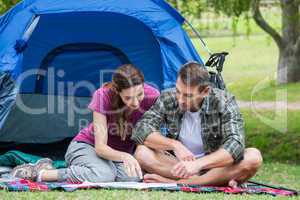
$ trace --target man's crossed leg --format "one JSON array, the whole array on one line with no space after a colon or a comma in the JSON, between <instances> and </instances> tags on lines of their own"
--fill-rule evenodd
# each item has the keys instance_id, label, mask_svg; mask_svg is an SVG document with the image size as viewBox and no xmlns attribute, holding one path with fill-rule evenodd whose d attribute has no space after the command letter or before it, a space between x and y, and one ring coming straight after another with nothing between
<instances>
[{"instance_id":1,"label":"man's crossed leg","mask_svg":"<svg viewBox=\"0 0 300 200\"><path fill-rule=\"evenodd\" d=\"M255 148L249 148L245 149L244 155L244 159L238 163L229 165L224 167L213 168L201 171L196 175L191 176L187 178L181 178L174 175L174 167L180 162L177 158L171 154L167 153L164 151L157 151L143 145L137 147L135 155L141 166L148 174L145 174L144 179L145 182L166 182L164 183L172 182L190 184L208 185L221 186L228 185L234 187L239 183L243 183L250 178L255 175L262 163L262 157L260 151ZM190 165L194 164L191 160Z\"/></svg>"}]
</instances>

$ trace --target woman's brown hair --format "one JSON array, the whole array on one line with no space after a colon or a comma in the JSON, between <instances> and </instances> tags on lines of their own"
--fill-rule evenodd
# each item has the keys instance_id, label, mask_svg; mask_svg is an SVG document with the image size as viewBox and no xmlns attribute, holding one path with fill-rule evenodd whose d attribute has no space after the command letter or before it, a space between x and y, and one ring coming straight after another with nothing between
<instances>
[{"instance_id":1,"label":"woman's brown hair","mask_svg":"<svg viewBox=\"0 0 300 200\"><path fill-rule=\"evenodd\" d=\"M125 105L122 100L119 94L122 90L127 89L131 87L139 85L144 83L144 77L141 71L136 67L132 64L125 64L116 69L116 70L113 75L111 85L110 85L114 91L112 101L112 107L113 111L118 111L116 115L116 120L118 124L118 133L122 140L126 140L126 125L127 117L126 110L123 109Z\"/></svg>"}]
</instances>

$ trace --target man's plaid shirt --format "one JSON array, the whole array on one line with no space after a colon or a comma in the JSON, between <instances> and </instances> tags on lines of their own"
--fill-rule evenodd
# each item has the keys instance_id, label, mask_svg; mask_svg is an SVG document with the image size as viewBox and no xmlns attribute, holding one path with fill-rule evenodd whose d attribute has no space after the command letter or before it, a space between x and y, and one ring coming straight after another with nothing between
<instances>
[{"instance_id":1,"label":"man's plaid shirt","mask_svg":"<svg viewBox=\"0 0 300 200\"><path fill-rule=\"evenodd\" d=\"M199 112L201 121L202 135L203 147L206 154L208 154L222 148L229 152L235 161L236 162L240 161L243 157L245 145L244 132L244 122L234 96L228 92L214 88L211 88L209 95L205 97L201 106L201 111ZM176 92L174 88L162 93L153 106L145 113L140 121L136 125L133 131L132 139L142 145L144 141L152 132L159 131L165 126L167 131L167 137L175 139L178 139L178 134L180 133L180 129L184 112L180 110L176 97Z\"/></svg>"}]
</instances>

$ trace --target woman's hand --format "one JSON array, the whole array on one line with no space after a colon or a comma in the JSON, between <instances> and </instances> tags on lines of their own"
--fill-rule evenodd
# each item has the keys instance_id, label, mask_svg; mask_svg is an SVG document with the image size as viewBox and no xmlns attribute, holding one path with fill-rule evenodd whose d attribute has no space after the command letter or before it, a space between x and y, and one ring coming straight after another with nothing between
<instances>
[{"instance_id":1,"label":"woman's hand","mask_svg":"<svg viewBox=\"0 0 300 200\"><path fill-rule=\"evenodd\" d=\"M122 160L124 165L125 171L129 177L140 177L138 178L143 179L143 176L141 168L137 160L131 155L127 153L124 153L122 156Z\"/></svg>"}]
</instances>

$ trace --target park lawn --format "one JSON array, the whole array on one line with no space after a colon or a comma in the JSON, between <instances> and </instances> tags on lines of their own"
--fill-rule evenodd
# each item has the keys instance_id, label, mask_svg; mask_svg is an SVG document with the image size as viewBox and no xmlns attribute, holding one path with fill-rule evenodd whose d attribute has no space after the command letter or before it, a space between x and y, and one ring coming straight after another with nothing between
<instances>
[{"instance_id":1,"label":"park lawn","mask_svg":"<svg viewBox=\"0 0 300 200\"><path fill-rule=\"evenodd\" d=\"M300 110L296 111L288 110L286 117L280 115L283 113L277 113L273 111L265 111L267 110L255 111L246 109L242 109L241 111L243 115L245 124L246 146L251 147L255 147L259 149L262 153L264 160L271 162L277 161L281 162L292 163L300 164L300 152L299 148L300 140L300 128L299 124L300 118ZM300 175L299 178L300 181Z\"/></svg>"},{"instance_id":2,"label":"park lawn","mask_svg":"<svg viewBox=\"0 0 300 200\"><path fill-rule=\"evenodd\" d=\"M159 200L163 199L174 200L180 199L184 200L203 199L211 200L212 199L223 199L242 200L246 199L257 200L263 200L274 199L274 197L267 195L228 195L219 193L205 194L196 194L180 192L163 192L154 191L150 192L146 191L120 190L104 190L100 189L98 190L92 189L94 190L80 190L73 192L62 192L58 191L48 192L12 192L0 191L0 199L10 200L21 199L29 199L33 200L42 199L83 199L87 200L91 199L116 199L120 200L124 199L137 200L144 199L142 200L155 199ZM277 163L265 163L257 175L253 180L258 181L265 183L280 185L294 189L300 190L300 166L283 164ZM282 196L275 199L284 199ZM300 199L296 197L291 198L292 199Z\"/></svg>"},{"instance_id":3,"label":"park lawn","mask_svg":"<svg viewBox=\"0 0 300 200\"><path fill-rule=\"evenodd\" d=\"M300 83L293 83L280 86L276 84L276 74L278 55L278 49L274 42L264 34L259 35L255 35L247 37L245 36L239 36L234 39L231 37L212 37L204 38L209 48L214 52L226 51L230 53L224 65L223 77L229 90L236 96L238 100L249 101L273 101L278 100L285 101L286 98L290 102L300 102ZM208 55L201 46L200 41L194 37L193 42L203 59L207 61Z\"/></svg>"}]
</instances>

